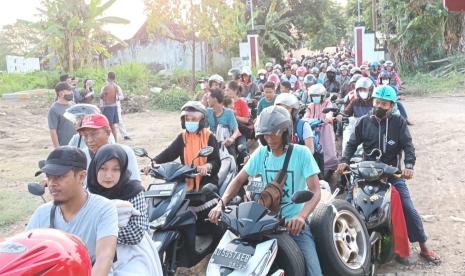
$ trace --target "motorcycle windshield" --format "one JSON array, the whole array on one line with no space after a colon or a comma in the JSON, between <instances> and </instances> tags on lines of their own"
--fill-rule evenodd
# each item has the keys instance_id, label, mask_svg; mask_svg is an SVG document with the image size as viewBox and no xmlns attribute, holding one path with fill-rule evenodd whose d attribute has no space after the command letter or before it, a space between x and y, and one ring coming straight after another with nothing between
<instances>
[{"instance_id":1,"label":"motorcycle windshield","mask_svg":"<svg viewBox=\"0 0 465 276\"><path fill-rule=\"evenodd\" d=\"M179 163L175 162L168 162L170 163L166 163L159 165L161 166L155 169L154 169L156 174L168 181L173 181L181 177L186 174L195 173L196 169L189 166L183 165Z\"/></svg>"},{"instance_id":2,"label":"motorcycle windshield","mask_svg":"<svg viewBox=\"0 0 465 276\"><path fill-rule=\"evenodd\" d=\"M253 236L261 234L265 234L275 229L279 224L279 219L275 216L269 214L269 210L260 204L253 202L246 202L241 204L238 206L230 206L231 212L223 214L226 218L224 221L232 231L236 234L241 237Z\"/></svg>"}]
</instances>

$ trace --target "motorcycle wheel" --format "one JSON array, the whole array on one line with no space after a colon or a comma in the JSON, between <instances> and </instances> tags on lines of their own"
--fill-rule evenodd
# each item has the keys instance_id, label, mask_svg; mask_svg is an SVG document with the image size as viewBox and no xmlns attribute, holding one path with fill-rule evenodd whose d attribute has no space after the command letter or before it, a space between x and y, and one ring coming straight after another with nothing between
<instances>
[{"instance_id":1,"label":"motorcycle wheel","mask_svg":"<svg viewBox=\"0 0 465 276\"><path fill-rule=\"evenodd\" d=\"M269 238L273 238L277 239L278 245L278 250L277 255L271 268L269 272L273 272L278 269L282 269L285 271L285 275L292 275L294 276L305 275L305 262L304 257L299 247L289 235L285 233L274 235L270 235Z\"/></svg>"},{"instance_id":2,"label":"motorcycle wheel","mask_svg":"<svg viewBox=\"0 0 465 276\"><path fill-rule=\"evenodd\" d=\"M366 275L370 273L371 257L371 250L368 232L365 224L356 209L345 200L335 199L330 205L326 204L320 206L315 210L311 219L311 227L314 237L321 266L325 275Z\"/></svg>"}]
</instances>

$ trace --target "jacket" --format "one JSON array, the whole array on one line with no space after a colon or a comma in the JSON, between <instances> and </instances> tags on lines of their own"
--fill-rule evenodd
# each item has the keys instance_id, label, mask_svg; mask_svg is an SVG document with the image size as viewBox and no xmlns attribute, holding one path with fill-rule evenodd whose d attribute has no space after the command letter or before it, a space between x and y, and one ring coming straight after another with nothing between
<instances>
[{"instance_id":1,"label":"jacket","mask_svg":"<svg viewBox=\"0 0 465 276\"><path fill-rule=\"evenodd\" d=\"M371 111L357 122L353 133L348 142L340 162L348 163L360 144L363 144L364 154L364 160L376 160L376 153L371 156L367 156L372 150L378 148L384 153L380 160L381 161L392 166L400 167L400 155L403 150L405 155L404 162L406 168L413 169L416 160L415 151L410 133L408 129L406 120L400 116L389 114L387 118L379 121Z\"/></svg>"}]
</instances>

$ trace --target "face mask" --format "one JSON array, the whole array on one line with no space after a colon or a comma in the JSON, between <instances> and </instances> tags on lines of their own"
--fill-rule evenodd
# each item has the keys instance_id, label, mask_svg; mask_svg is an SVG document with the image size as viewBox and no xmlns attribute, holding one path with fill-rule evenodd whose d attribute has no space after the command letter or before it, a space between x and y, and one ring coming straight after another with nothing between
<instances>
[{"instance_id":1,"label":"face mask","mask_svg":"<svg viewBox=\"0 0 465 276\"><path fill-rule=\"evenodd\" d=\"M299 76L298 80L299 79L301 81L305 80L304 79L304 77Z\"/></svg>"},{"instance_id":2,"label":"face mask","mask_svg":"<svg viewBox=\"0 0 465 276\"><path fill-rule=\"evenodd\" d=\"M204 90L205 89L205 85L206 84L202 83L200 85L201 90Z\"/></svg>"},{"instance_id":3,"label":"face mask","mask_svg":"<svg viewBox=\"0 0 465 276\"><path fill-rule=\"evenodd\" d=\"M312 98L312 102L318 104L321 102L321 97L319 96L315 97L310 97Z\"/></svg>"},{"instance_id":4,"label":"face mask","mask_svg":"<svg viewBox=\"0 0 465 276\"><path fill-rule=\"evenodd\" d=\"M265 76L264 75L260 75L260 79L263 80L265 79Z\"/></svg>"},{"instance_id":5,"label":"face mask","mask_svg":"<svg viewBox=\"0 0 465 276\"><path fill-rule=\"evenodd\" d=\"M374 107L373 109L373 113L378 119L382 119L386 116L387 112L387 110L383 108L379 107Z\"/></svg>"},{"instance_id":6,"label":"face mask","mask_svg":"<svg viewBox=\"0 0 465 276\"><path fill-rule=\"evenodd\" d=\"M360 98L363 98L361 99L366 100L368 97L368 92L359 92Z\"/></svg>"},{"instance_id":7,"label":"face mask","mask_svg":"<svg viewBox=\"0 0 465 276\"><path fill-rule=\"evenodd\" d=\"M389 84L389 80L387 79L383 79L382 82L383 85L388 85Z\"/></svg>"},{"instance_id":8,"label":"face mask","mask_svg":"<svg viewBox=\"0 0 465 276\"><path fill-rule=\"evenodd\" d=\"M185 126L187 131L190 133L194 133L198 130L199 126L199 122L185 122Z\"/></svg>"},{"instance_id":9,"label":"face mask","mask_svg":"<svg viewBox=\"0 0 465 276\"><path fill-rule=\"evenodd\" d=\"M66 94L65 96L64 94L64 99L67 101L72 101L73 99L73 95L71 94Z\"/></svg>"}]
</instances>

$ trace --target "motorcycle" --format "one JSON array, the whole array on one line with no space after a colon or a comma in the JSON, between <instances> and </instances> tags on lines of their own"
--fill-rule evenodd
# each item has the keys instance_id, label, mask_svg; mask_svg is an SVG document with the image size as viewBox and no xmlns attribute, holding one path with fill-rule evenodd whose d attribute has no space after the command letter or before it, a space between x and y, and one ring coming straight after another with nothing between
<instances>
[{"instance_id":1,"label":"motorcycle","mask_svg":"<svg viewBox=\"0 0 465 276\"><path fill-rule=\"evenodd\" d=\"M227 228L226 232L213 253L208 265L206 275L268 275L269 271L274 271L274 275L305 275L305 265L304 258L299 248L289 235L285 233L284 221L281 217L281 212L274 214L256 201L242 202L236 206L226 206L223 211L220 220L221 224ZM282 206L281 210L292 204L300 204L308 201L312 198L313 193L306 191L299 191L293 194L292 201ZM209 192L219 198L213 188L205 187L210 189ZM254 184L249 182L249 186Z\"/></svg>"},{"instance_id":2,"label":"motorcycle","mask_svg":"<svg viewBox=\"0 0 465 276\"><path fill-rule=\"evenodd\" d=\"M220 236L214 234L216 226L197 219L197 214L208 209L216 204L216 198L209 199L202 190L198 192L187 192L186 178L195 180L198 174L194 165L185 165L175 162L156 164L144 148L134 148L136 156L149 158L153 165L149 173L154 178L163 180L162 182L150 184L145 194L148 206L149 228L154 231L152 239L156 245L162 264L164 275L175 275L177 267L191 267L198 263L215 249ZM213 147L205 147L200 150L196 158L209 156L213 151Z\"/></svg>"},{"instance_id":3,"label":"motorcycle","mask_svg":"<svg viewBox=\"0 0 465 276\"><path fill-rule=\"evenodd\" d=\"M391 224L391 185L388 179L392 177L397 178L401 177L399 169L379 161L383 153L376 148L368 155L371 156L375 151L379 153L374 161L364 161L354 160L346 174L350 174L353 187L353 198L350 203L346 201L337 199L333 203L333 211L329 208L315 211L311 226L314 234L318 252L324 273L330 275L375 275L377 266L390 261L394 256L394 251ZM328 230L332 232L332 236L325 234Z\"/></svg>"}]
</instances>

